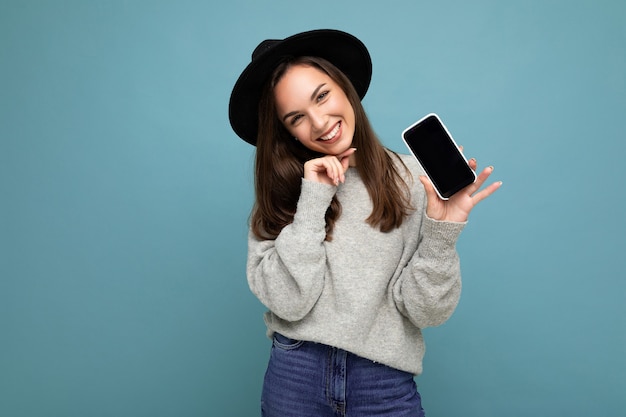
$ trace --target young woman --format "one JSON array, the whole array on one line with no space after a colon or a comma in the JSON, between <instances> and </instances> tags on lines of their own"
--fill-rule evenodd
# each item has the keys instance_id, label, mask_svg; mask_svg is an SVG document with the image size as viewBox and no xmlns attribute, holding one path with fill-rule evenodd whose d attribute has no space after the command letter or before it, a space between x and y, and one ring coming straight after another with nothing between
<instances>
[{"instance_id":1,"label":"young woman","mask_svg":"<svg viewBox=\"0 0 626 417\"><path fill-rule=\"evenodd\" d=\"M300 33L283 40L265 40L253 52L252 60L234 86L228 112L233 130L246 141L257 146L255 176L256 199L251 218L247 272L250 289L269 310L264 318L273 343L262 394L262 414L267 417L382 416L424 416L421 401L413 377L421 373L424 349L421 328L440 325L451 316L459 300L461 286L460 267L455 244L473 207L500 187L499 181L479 190L492 171L491 166L482 170L476 182L445 201L440 199L413 157L397 154L383 147L372 129L361 104L371 78L371 61L365 45L349 34L331 29ZM476 169L476 160L470 160L471 169Z\"/></svg>"}]
</instances>

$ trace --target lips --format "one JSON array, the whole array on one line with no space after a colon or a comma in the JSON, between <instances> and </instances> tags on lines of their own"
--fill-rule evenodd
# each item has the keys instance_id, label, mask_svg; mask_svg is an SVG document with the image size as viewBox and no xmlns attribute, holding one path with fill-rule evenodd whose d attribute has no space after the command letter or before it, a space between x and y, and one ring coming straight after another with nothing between
<instances>
[{"instance_id":1,"label":"lips","mask_svg":"<svg viewBox=\"0 0 626 417\"><path fill-rule=\"evenodd\" d=\"M319 140L326 142L330 141L338 137L338 135L340 131L341 126L341 122L338 122L331 130L324 135L319 138Z\"/></svg>"}]
</instances>

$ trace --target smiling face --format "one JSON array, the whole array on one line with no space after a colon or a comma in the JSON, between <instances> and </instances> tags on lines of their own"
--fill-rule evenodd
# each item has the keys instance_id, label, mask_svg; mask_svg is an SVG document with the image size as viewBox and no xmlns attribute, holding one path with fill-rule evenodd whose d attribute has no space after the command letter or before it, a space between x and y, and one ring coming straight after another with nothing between
<instances>
[{"instance_id":1,"label":"smiling face","mask_svg":"<svg viewBox=\"0 0 626 417\"><path fill-rule=\"evenodd\" d=\"M277 115L287 130L305 146L314 151L329 155L337 155L347 150L351 146L355 129L355 115L354 110L345 93L337 83L328 75L319 69L308 65L298 64L289 68L275 86L274 91Z\"/></svg>"}]
</instances>

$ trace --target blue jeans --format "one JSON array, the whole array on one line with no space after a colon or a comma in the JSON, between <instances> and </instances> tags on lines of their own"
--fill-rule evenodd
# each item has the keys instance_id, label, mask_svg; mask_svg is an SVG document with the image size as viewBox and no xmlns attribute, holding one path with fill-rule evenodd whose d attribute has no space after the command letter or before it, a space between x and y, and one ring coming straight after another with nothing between
<instances>
[{"instance_id":1,"label":"blue jeans","mask_svg":"<svg viewBox=\"0 0 626 417\"><path fill-rule=\"evenodd\" d=\"M294 340L275 333L269 362L264 381L261 404L263 417L408 417L423 417L424 413L412 374L402 371L362 358L343 350L321 344Z\"/></svg>"}]
</instances>

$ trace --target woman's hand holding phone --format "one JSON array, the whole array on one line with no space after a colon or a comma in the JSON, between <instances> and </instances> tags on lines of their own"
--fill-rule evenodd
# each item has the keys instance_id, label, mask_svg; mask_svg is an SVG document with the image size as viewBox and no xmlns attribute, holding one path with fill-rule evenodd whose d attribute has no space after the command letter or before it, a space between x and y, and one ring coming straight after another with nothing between
<instances>
[{"instance_id":1,"label":"woman's hand holding phone","mask_svg":"<svg viewBox=\"0 0 626 417\"><path fill-rule=\"evenodd\" d=\"M427 196L427 216L434 220L456 222L466 222L471 211L478 203L488 197L500 187L503 182L499 181L493 183L481 190L480 189L493 171L493 166L488 166L481 171L475 182L469 185L446 200L440 198L431 182L427 176L420 176L420 181L424 186ZM471 168L475 171L477 167L476 159L472 158L468 162Z\"/></svg>"},{"instance_id":2,"label":"woman's hand holding phone","mask_svg":"<svg viewBox=\"0 0 626 417\"><path fill-rule=\"evenodd\" d=\"M431 112L407 128L402 133L402 139L427 174L420 177L428 198L427 215L434 220L458 222L465 222L474 206L497 190L502 182L496 182L481 190L480 188L491 174L493 170L492 166L485 168L477 177L476 172L477 164L475 158L467 161L463 155L463 148L457 145L447 128L437 114Z\"/></svg>"}]
</instances>

